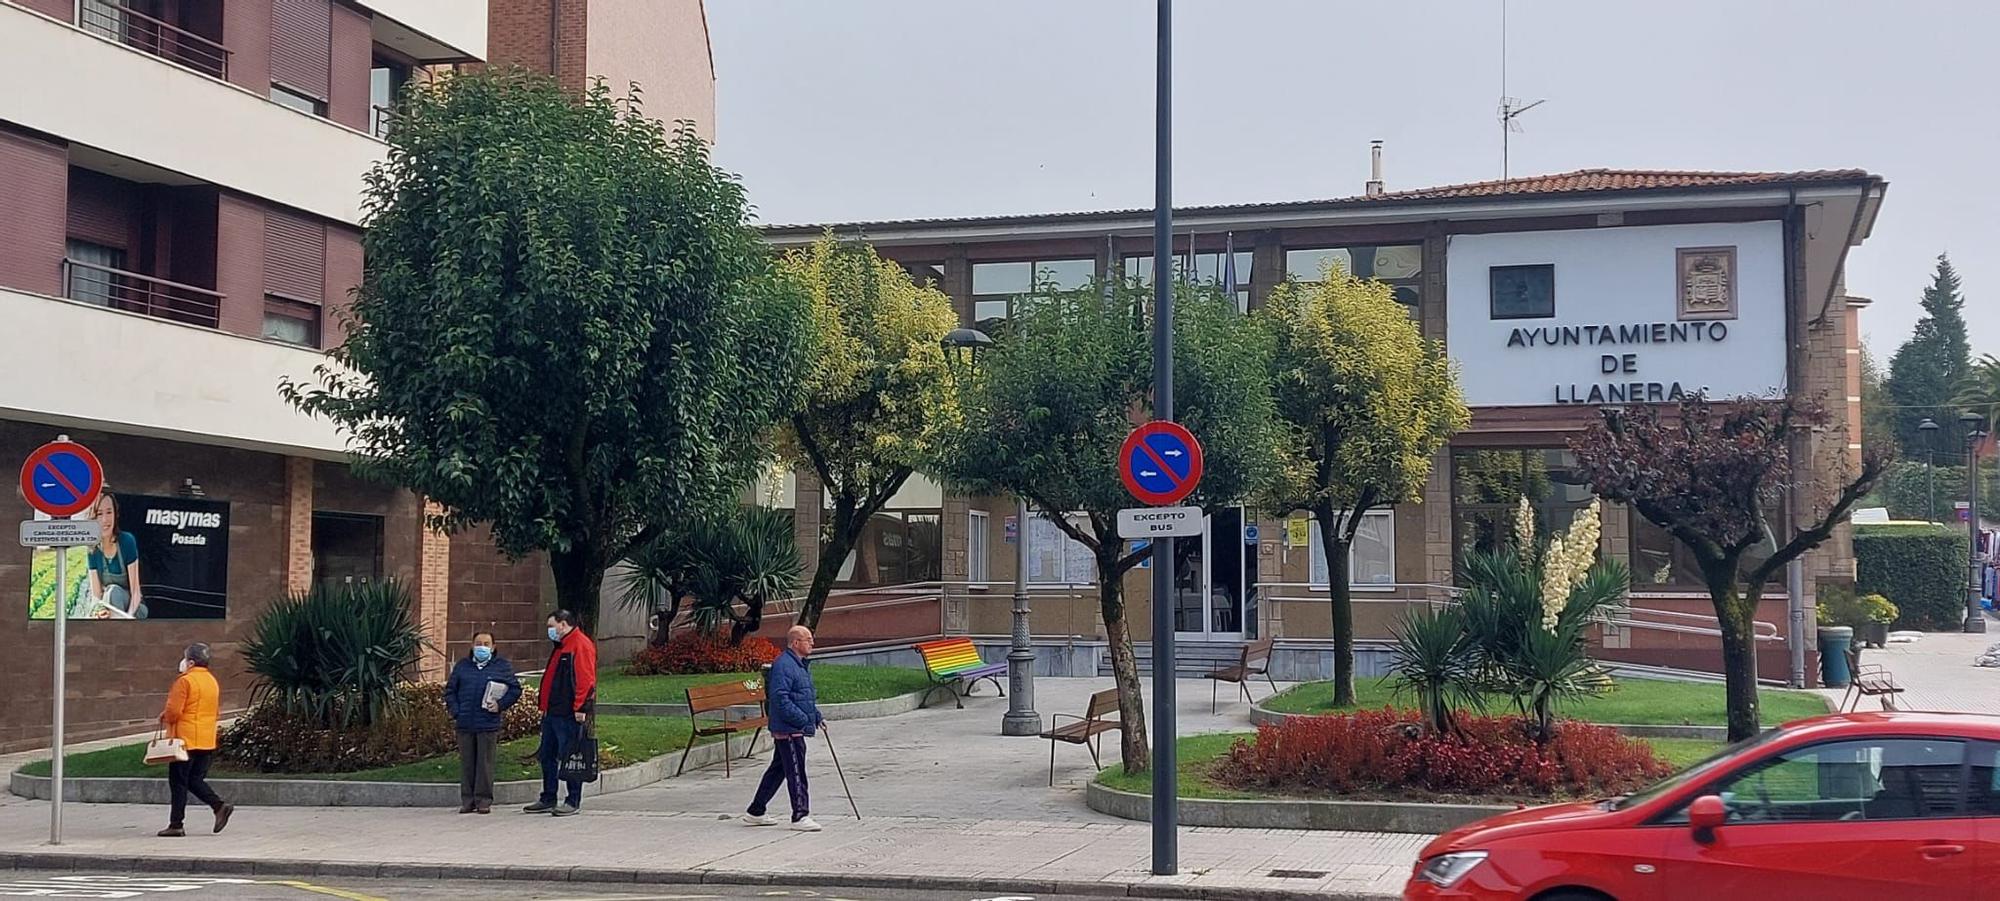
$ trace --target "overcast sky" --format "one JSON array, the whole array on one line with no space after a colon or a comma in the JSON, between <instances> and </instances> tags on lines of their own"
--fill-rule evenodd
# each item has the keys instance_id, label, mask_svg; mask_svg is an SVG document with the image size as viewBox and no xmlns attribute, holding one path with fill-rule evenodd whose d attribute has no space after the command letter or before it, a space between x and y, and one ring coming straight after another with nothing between
<instances>
[{"instance_id":1,"label":"overcast sky","mask_svg":"<svg viewBox=\"0 0 2000 901\"><path fill-rule=\"evenodd\" d=\"M1510 0L1509 94L1548 103L1526 114L1511 151L1516 176L1592 167L1745 170L1866 168L1891 182L1874 235L1850 257L1848 291L1875 299L1863 331L1884 359L1907 336L1938 253L1949 251L1963 278L1974 352L2000 351L2000 4L1966 1L1656 0L1647 4L1581 0ZM1152 204L1153 7L1149 0L706 0L718 81L718 162L742 175L765 224L1146 207ZM1386 179L1391 190L1493 178L1499 175L1500 1L1354 2L1350 0L1179 0L1175 17L1175 203L1277 201L1358 195L1366 178L1368 140L1386 140Z\"/></svg>"}]
</instances>

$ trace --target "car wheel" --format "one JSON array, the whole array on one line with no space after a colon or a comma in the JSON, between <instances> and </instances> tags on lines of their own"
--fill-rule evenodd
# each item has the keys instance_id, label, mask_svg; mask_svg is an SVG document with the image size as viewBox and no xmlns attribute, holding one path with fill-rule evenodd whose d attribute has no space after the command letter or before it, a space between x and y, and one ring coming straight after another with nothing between
<instances>
[{"instance_id":1,"label":"car wheel","mask_svg":"<svg viewBox=\"0 0 2000 901\"><path fill-rule=\"evenodd\" d=\"M1610 896L1598 892L1585 890L1557 890L1553 892L1537 896L1533 901L1617 901Z\"/></svg>"}]
</instances>

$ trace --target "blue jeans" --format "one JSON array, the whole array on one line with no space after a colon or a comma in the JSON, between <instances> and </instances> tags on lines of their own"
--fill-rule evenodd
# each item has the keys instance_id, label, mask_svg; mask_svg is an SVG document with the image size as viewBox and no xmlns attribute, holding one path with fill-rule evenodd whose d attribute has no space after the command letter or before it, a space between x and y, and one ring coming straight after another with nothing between
<instances>
[{"instance_id":1,"label":"blue jeans","mask_svg":"<svg viewBox=\"0 0 2000 901\"><path fill-rule=\"evenodd\" d=\"M557 775L559 764L581 736L581 725L572 716L544 715L540 737L539 760L542 776L541 803L552 804L557 800ZM567 790L567 805L580 808L583 782L574 780L564 780Z\"/></svg>"}]
</instances>

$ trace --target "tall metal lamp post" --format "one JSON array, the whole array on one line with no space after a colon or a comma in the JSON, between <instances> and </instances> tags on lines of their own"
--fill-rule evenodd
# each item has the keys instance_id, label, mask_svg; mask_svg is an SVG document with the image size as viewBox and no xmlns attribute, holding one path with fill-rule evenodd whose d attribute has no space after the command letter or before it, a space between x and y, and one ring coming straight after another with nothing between
<instances>
[{"instance_id":1,"label":"tall metal lamp post","mask_svg":"<svg viewBox=\"0 0 2000 901\"><path fill-rule=\"evenodd\" d=\"M1964 633L1983 633L1987 631L1985 617L1981 608L1982 582L1982 570L1978 555L1978 542L1980 522L1979 505L1980 445L1987 436L1984 417L1978 413L1967 411L1958 418L1966 431L1968 488L1969 586L1966 617L1963 628Z\"/></svg>"},{"instance_id":2,"label":"tall metal lamp post","mask_svg":"<svg viewBox=\"0 0 2000 901\"><path fill-rule=\"evenodd\" d=\"M1926 417L1920 421L1917 427L1923 436L1926 447L1927 498L1926 521L1937 522L1935 502L1934 463L1934 447L1937 433L1941 428L1933 419Z\"/></svg>"},{"instance_id":3,"label":"tall metal lamp post","mask_svg":"<svg viewBox=\"0 0 2000 901\"><path fill-rule=\"evenodd\" d=\"M1009 654L1009 708L1002 721L1002 735L1031 736L1040 734L1043 721L1033 706L1035 653L1032 642L1029 599L1027 591L1029 509L1025 497L1017 500L1012 626ZM942 341L947 353L952 356L955 369L968 373L976 365L978 353L993 344L991 337L975 329L957 328L948 333Z\"/></svg>"}]
</instances>

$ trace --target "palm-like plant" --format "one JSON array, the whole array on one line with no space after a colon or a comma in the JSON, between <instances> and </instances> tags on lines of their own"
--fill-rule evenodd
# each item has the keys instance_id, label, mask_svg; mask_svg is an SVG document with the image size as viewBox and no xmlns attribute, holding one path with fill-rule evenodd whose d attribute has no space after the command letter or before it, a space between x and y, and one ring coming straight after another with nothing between
<instances>
[{"instance_id":1,"label":"palm-like plant","mask_svg":"<svg viewBox=\"0 0 2000 901\"><path fill-rule=\"evenodd\" d=\"M729 517L717 517L688 524L649 543L627 561L631 571L620 601L629 606L656 611L652 644L664 644L670 627L685 602L693 600L688 613L694 627L705 634L716 634L727 624L733 645L760 627L764 607L771 601L785 597L799 586L801 566L790 519L783 511L745 507Z\"/></svg>"},{"instance_id":2,"label":"palm-like plant","mask_svg":"<svg viewBox=\"0 0 2000 901\"><path fill-rule=\"evenodd\" d=\"M1956 405L1984 416L1984 429L1992 434L2000 424L2000 357L1990 354L1986 354L1973 364L1954 401Z\"/></svg>"},{"instance_id":3,"label":"palm-like plant","mask_svg":"<svg viewBox=\"0 0 2000 901\"><path fill-rule=\"evenodd\" d=\"M1464 614L1458 609L1447 607L1414 611L1394 633L1390 666L1393 674L1391 684L1397 695L1413 694L1426 724L1436 734L1455 732L1452 711L1460 707L1483 707L1474 660L1468 652L1469 643Z\"/></svg>"},{"instance_id":4,"label":"palm-like plant","mask_svg":"<svg viewBox=\"0 0 2000 901\"><path fill-rule=\"evenodd\" d=\"M242 649L247 665L258 680L252 694L253 703L274 702L291 714L309 717L329 727L374 724L398 698L398 690L428 644L414 618L410 595L395 581L314 587L310 592L292 594L273 604L257 619Z\"/></svg>"}]
</instances>

